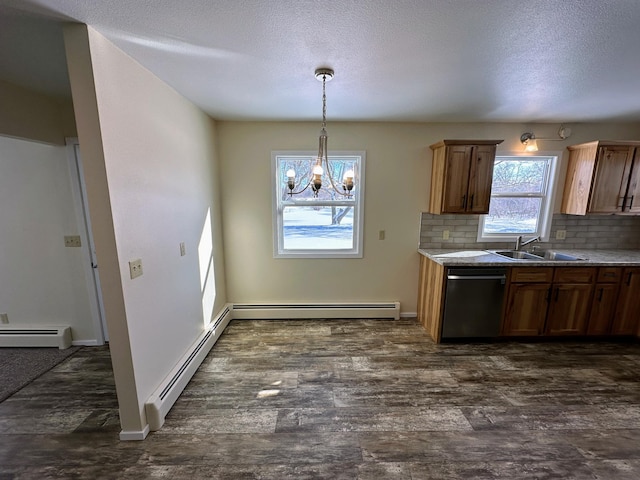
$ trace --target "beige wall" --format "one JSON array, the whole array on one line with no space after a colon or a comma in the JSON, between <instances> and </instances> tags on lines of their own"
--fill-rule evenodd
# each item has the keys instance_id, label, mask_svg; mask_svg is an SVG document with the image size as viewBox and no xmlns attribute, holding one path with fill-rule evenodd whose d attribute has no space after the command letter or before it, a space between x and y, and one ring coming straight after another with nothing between
<instances>
[{"instance_id":1,"label":"beige wall","mask_svg":"<svg viewBox=\"0 0 640 480\"><path fill-rule=\"evenodd\" d=\"M36 141L45 143L61 145L65 145L65 137L72 137L76 135L75 125L71 101L57 99L31 91L4 81L0 81L0 128L0 135Z\"/></svg>"},{"instance_id":2,"label":"beige wall","mask_svg":"<svg viewBox=\"0 0 640 480\"><path fill-rule=\"evenodd\" d=\"M364 230L364 258L340 260L298 259L273 259L273 251L270 154L272 150L314 150L320 125L316 123L219 122L220 153L222 162L223 224L228 293L230 302L265 302L400 301L402 313L416 312L420 214L428 206L431 157L429 145L443 139L505 139L498 149L499 153L523 152L519 137L524 131L533 131L538 137L557 138L558 124L476 124L354 123L328 122L329 150L363 150L367 152ZM640 124L574 124L572 137L564 141L539 141L540 152L563 152L567 145L598 139L640 139ZM566 171L564 154L557 185L562 188ZM379 230L386 230L385 240L378 240ZM556 196L556 212L560 206L561 194Z\"/></svg>"},{"instance_id":3,"label":"beige wall","mask_svg":"<svg viewBox=\"0 0 640 480\"><path fill-rule=\"evenodd\" d=\"M65 28L65 39L81 149L83 157L91 216L100 270L123 432L136 435L147 426L144 403L203 331L204 326L226 301L224 269L221 238L215 124L208 116L126 55L93 29L78 25ZM128 261L142 259L144 275L135 279L130 279ZM180 242L185 242L186 256L180 256Z\"/></svg>"}]
</instances>

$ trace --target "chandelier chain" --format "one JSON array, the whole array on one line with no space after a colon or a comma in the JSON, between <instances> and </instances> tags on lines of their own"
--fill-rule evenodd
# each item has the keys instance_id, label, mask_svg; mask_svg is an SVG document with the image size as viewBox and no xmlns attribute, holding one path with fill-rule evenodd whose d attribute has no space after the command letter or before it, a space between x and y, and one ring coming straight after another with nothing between
<instances>
[{"instance_id":1,"label":"chandelier chain","mask_svg":"<svg viewBox=\"0 0 640 480\"><path fill-rule=\"evenodd\" d=\"M323 118L322 125L323 129L326 128L326 75L327 74L323 75L323 98L322 96L323 104Z\"/></svg>"}]
</instances>

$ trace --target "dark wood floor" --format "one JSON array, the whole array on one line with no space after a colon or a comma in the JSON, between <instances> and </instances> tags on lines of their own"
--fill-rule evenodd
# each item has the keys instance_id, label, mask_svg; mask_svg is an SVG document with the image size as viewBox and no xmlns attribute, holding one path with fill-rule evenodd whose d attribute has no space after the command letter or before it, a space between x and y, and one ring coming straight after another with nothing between
<instances>
[{"instance_id":1,"label":"dark wood floor","mask_svg":"<svg viewBox=\"0 0 640 480\"><path fill-rule=\"evenodd\" d=\"M640 479L640 345L607 343L514 343L434 346L416 320L304 320L300 321L235 321L230 324L166 419L165 426L142 442L119 442L117 406L107 348L85 348L0 405L0 479L138 479L157 478L186 479L502 479Z\"/></svg>"}]
</instances>

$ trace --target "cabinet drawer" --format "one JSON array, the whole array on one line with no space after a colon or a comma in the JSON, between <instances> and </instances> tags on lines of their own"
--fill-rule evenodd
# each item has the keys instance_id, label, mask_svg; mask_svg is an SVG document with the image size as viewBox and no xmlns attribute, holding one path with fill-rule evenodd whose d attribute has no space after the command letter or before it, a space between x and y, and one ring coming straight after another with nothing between
<instances>
[{"instance_id":1,"label":"cabinet drawer","mask_svg":"<svg viewBox=\"0 0 640 480\"><path fill-rule=\"evenodd\" d=\"M622 273L622 269L618 267L600 267L598 270L597 279L597 283L619 283Z\"/></svg>"},{"instance_id":2,"label":"cabinet drawer","mask_svg":"<svg viewBox=\"0 0 640 480\"><path fill-rule=\"evenodd\" d=\"M515 283L550 283L553 277L553 268L549 267L511 267L510 282Z\"/></svg>"},{"instance_id":3,"label":"cabinet drawer","mask_svg":"<svg viewBox=\"0 0 640 480\"><path fill-rule=\"evenodd\" d=\"M596 267L560 267L555 269L553 283L592 283L596 277Z\"/></svg>"}]
</instances>

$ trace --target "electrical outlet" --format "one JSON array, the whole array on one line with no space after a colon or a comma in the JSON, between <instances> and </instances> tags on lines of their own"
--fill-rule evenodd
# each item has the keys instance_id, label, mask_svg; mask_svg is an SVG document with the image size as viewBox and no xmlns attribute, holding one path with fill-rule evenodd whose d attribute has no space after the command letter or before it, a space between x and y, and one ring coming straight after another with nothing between
<instances>
[{"instance_id":1,"label":"electrical outlet","mask_svg":"<svg viewBox=\"0 0 640 480\"><path fill-rule=\"evenodd\" d=\"M131 279L134 279L143 275L142 263L141 259L137 259L129 262L130 276Z\"/></svg>"},{"instance_id":2,"label":"electrical outlet","mask_svg":"<svg viewBox=\"0 0 640 480\"><path fill-rule=\"evenodd\" d=\"M8 314L6 313L0 313L0 323L3 324L7 324L9 323Z\"/></svg>"},{"instance_id":3,"label":"electrical outlet","mask_svg":"<svg viewBox=\"0 0 640 480\"><path fill-rule=\"evenodd\" d=\"M379 233L379 240L385 240L385 230L380 230Z\"/></svg>"},{"instance_id":4,"label":"electrical outlet","mask_svg":"<svg viewBox=\"0 0 640 480\"><path fill-rule=\"evenodd\" d=\"M64 236L65 247L81 247L81 237L78 235L71 235L67 236Z\"/></svg>"},{"instance_id":5,"label":"electrical outlet","mask_svg":"<svg viewBox=\"0 0 640 480\"><path fill-rule=\"evenodd\" d=\"M186 255L186 251L185 242L181 242L179 246L180 250L180 256L184 256Z\"/></svg>"},{"instance_id":6,"label":"electrical outlet","mask_svg":"<svg viewBox=\"0 0 640 480\"><path fill-rule=\"evenodd\" d=\"M559 240L563 240L566 239L566 230L557 230L556 232L556 236L555 238Z\"/></svg>"},{"instance_id":7,"label":"electrical outlet","mask_svg":"<svg viewBox=\"0 0 640 480\"><path fill-rule=\"evenodd\" d=\"M443 230L442 235L442 239L447 240L450 238L450 231L448 230Z\"/></svg>"}]
</instances>

